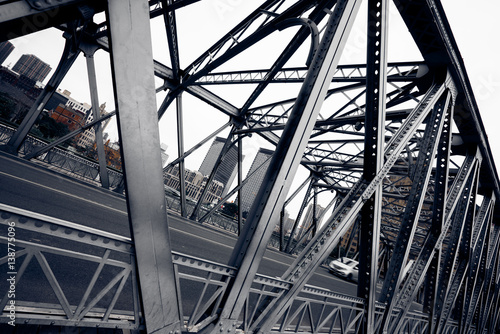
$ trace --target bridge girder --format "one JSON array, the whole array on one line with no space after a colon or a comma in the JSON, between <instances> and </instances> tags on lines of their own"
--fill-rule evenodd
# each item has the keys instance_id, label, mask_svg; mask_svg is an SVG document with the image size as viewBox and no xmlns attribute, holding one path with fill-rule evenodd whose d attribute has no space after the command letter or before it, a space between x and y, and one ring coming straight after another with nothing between
<instances>
[{"instance_id":1,"label":"bridge girder","mask_svg":"<svg viewBox=\"0 0 500 334\"><path fill-rule=\"evenodd\" d=\"M386 63L388 0L368 1L367 64L339 64L360 4L360 0L265 1L206 50L190 56L185 64L181 26L184 10L195 10L202 2L194 0L129 1L130 8L119 0L98 1L64 0L58 2L22 0L0 3L0 40L8 40L53 27L63 31L67 43L57 70L18 128L1 148L28 159L48 159L52 153L69 163L74 157L55 151L55 145L79 134L79 130L50 145L37 141L28 135L46 104L82 50L90 45L110 53L117 117L124 168L121 181L102 164L106 159L102 145L98 145L101 164L96 174L104 187L126 192L133 242L133 264L126 272L135 274L142 314L119 326L154 333L215 332L282 333L293 330L311 333L351 332L376 333L415 331L437 333L475 329L499 330L497 307L500 301L498 206L495 200L500 194L500 182L469 79L440 1L393 1L420 53L413 62ZM238 201L251 177L243 178L241 165L246 146L266 145L275 152L261 166L267 173L244 222L241 207L236 224L239 237L228 264L216 264L171 253L163 176L160 164L159 121L176 123L177 164L180 172L180 215L201 223L209 219L225 201L238 192ZM357 296L346 296L307 285L313 273L344 245L351 247L357 238L359 248L352 251L360 257L360 279ZM227 138L196 204L189 206L184 171L187 157L196 155L200 147L221 133ZM238 183L209 210L204 200L216 178L218 167L222 165L234 145L239 151ZM184 146L194 119L186 119L187 94L218 113L225 121L217 125L205 124L203 134L189 150ZM279 279L259 276L259 265L279 225L279 249L292 252L295 260ZM195 278L206 286L191 315L183 309L182 282L194 279L178 267L200 270L209 268L207 278ZM238 58L277 35L284 36L283 51L274 56L264 48L259 54L269 54L272 63L250 69ZM170 66L153 59L150 22L162 18ZM74 312L62 296L59 300L68 319L58 321L63 325L83 326L70 317L86 316L80 306ZM298 202L297 220L289 237L284 229L283 214ZM44 268L51 283L57 285L43 256L30 244L25 249ZM312 222L293 238L307 204L312 206ZM98 104L92 63L88 64L93 104ZM334 211L316 214L318 201L322 201ZM28 213L5 207L7 215L28 217ZM414 312L415 304L423 305L423 313ZM279 95L273 88L288 85ZM0 304L5 307L8 299L5 295ZM112 114L87 126L97 125ZM107 17L96 22L103 11ZM168 112L175 108L175 120ZM112 325L106 316L102 324ZM414 263L406 273L406 263ZM10 225L7 217L0 223ZM9 321L5 313L0 321Z\"/></svg>"}]
</instances>

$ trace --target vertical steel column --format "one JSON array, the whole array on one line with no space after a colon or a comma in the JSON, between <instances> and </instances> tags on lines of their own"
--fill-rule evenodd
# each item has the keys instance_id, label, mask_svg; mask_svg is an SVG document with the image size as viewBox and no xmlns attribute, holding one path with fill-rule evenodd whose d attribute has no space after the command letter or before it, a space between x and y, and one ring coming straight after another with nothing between
<instances>
[{"instance_id":1,"label":"vertical steel column","mask_svg":"<svg viewBox=\"0 0 500 334\"><path fill-rule=\"evenodd\" d=\"M184 155L184 145L183 122L182 99L182 93L179 93L176 98L177 132L178 156L181 157ZM187 216L186 198L185 175L185 159L180 159L178 164L179 172L180 197L181 213L182 218Z\"/></svg>"},{"instance_id":2,"label":"vertical steel column","mask_svg":"<svg viewBox=\"0 0 500 334\"><path fill-rule=\"evenodd\" d=\"M181 333L181 323L168 228L161 162L159 133L155 94L153 60L150 30L148 1L126 0L109 0L107 13L109 27L112 71L119 131L123 158L129 220L136 253L143 312L148 333Z\"/></svg>"},{"instance_id":3,"label":"vertical steel column","mask_svg":"<svg viewBox=\"0 0 500 334\"><path fill-rule=\"evenodd\" d=\"M388 0L368 0L367 47L366 101L365 120L364 160L363 175L367 182L371 182L382 168L384 161L385 115L386 100L387 48ZM362 208L361 215L359 238L359 274L357 295L365 300L365 310L362 325L360 329L360 333L375 333L375 312L376 290L378 278L378 260L382 206L382 182Z\"/></svg>"},{"instance_id":4,"label":"vertical steel column","mask_svg":"<svg viewBox=\"0 0 500 334\"><path fill-rule=\"evenodd\" d=\"M238 236L240 235L242 230L243 224L243 211L241 210L242 204L242 197L241 199L242 193L243 171L243 151L242 142L243 144L242 136L240 133L238 136L238 162L237 166L238 188L239 186L237 198L238 212Z\"/></svg>"},{"instance_id":5,"label":"vertical steel column","mask_svg":"<svg viewBox=\"0 0 500 334\"><path fill-rule=\"evenodd\" d=\"M316 210L318 203L317 205L318 188L316 184L313 189L313 197L314 195L313 202L313 218L312 225L313 223L313 228L311 231L311 237L314 237L318 229L318 222L319 220L317 216L317 208ZM314 178L314 181L317 182L317 178Z\"/></svg>"},{"instance_id":6,"label":"vertical steel column","mask_svg":"<svg viewBox=\"0 0 500 334\"><path fill-rule=\"evenodd\" d=\"M87 64L87 68L92 109L93 117L96 122L101 118L100 106L99 103L97 85L95 68L94 55L97 49L97 46L87 45L82 45L81 48L84 52ZM109 178L107 170L107 163L103 140L102 124L99 122L94 126L95 136L95 140L97 149L99 166L99 173L101 184L103 188L109 189Z\"/></svg>"},{"instance_id":7,"label":"vertical steel column","mask_svg":"<svg viewBox=\"0 0 500 334\"><path fill-rule=\"evenodd\" d=\"M30 109L20 125L7 144L0 147L3 150L16 155L29 132L37 120L39 116L57 88L77 58L80 52L78 45L79 41L76 41L76 36L69 36L65 35L66 41L64 50L57 68L47 84Z\"/></svg>"},{"instance_id":8,"label":"vertical steel column","mask_svg":"<svg viewBox=\"0 0 500 334\"><path fill-rule=\"evenodd\" d=\"M238 273L229 288L229 292L225 301L222 312L212 333L229 332L235 332L234 322L238 320L241 312L246 302L247 296L277 221L293 179L300 163L302 156L319 113L351 28L361 1L353 0L338 1L328 23L323 38L299 93L298 97L278 144L245 225L232 254L230 264L238 267ZM263 328L258 331L266 332L277 318L275 314L269 313Z\"/></svg>"}]
</instances>

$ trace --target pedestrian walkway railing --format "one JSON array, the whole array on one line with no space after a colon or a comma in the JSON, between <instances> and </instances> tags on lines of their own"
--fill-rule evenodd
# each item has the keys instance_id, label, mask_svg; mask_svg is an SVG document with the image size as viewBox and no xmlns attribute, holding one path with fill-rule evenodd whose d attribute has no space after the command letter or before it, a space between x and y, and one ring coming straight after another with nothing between
<instances>
[{"instance_id":1,"label":"pedestrian walkway railing","mask_svg":"<svg viewBox=\"0 0 500 334\"><path fill-rule=\"evenodd\" d=\"M50 169L55 169L60 172L64 173L76 179L96 185L100 185L99 166L97 162L74 153L65 149L59 147L55 147L48 151L34 158L34 161ZM48 144L47 142L32 136L28 135L21 146L19 152L20 156L26 156L38 149ZM121 186L123 176L119 171L109 168L107 170L110 185L110 189L115 189ZM0 123L0 145L4 145L8 143L15 131L15 128Z\"/></svg>"},{"instance_id":2,"label":"pedestrian walkway railing","mask_svg":"<svg viewBox=\"0 0 500 334\"><path fill-rule=\"evenodd\" d=\"M134 330L144 329L133 244L129 238L9 206L0 204L0 246L2 250L0 269L5 278L0 281L0 310L0 323L57 326L115 328ZM182 318L184 331L197 332L217 318L230 282L236 275L238 269L226 265L184 254L172 252L174 271L179 296L178 303ZM356 333L361 324L365 310L364 299L335 292L327 289L306 285L281 318L276 320L272 333ZM245 296L243 312L234 323L235 327L244 332L251 332L256 329L266 306L291 287L291 283L278 278L257 274L249 294ZM408 333L420 333L425 331L428 325L428 316L419 312L409 312L402 327L402 331ZM377 303L376 320L381 321L385 306ZM449 323L446 333L453 333L458 326L454 323Z\"/></svg>"}]
</instances>

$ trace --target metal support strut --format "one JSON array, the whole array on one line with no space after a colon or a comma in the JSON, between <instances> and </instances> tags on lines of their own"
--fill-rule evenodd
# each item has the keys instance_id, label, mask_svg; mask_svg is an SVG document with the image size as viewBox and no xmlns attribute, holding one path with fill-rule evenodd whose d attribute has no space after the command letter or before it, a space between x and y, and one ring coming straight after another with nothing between
<instances>
[{"instance_id":1,"label":"metal support strut","mask_svg":"<svg viewBox=\"0 0 500 334\"><path fill-rule=\"evenodd\" d=\"M122 151L127 199L128 212L132 236L135 246L143 311L148 333L181 333L181 325L178 294L174 273L167 218L163 181L153 70L153 64L149 17L149 6L147 1L125 0L108 0L108 20L109 24L113 80L120 137L122 141Z\"/></svg>"}]
</instances>

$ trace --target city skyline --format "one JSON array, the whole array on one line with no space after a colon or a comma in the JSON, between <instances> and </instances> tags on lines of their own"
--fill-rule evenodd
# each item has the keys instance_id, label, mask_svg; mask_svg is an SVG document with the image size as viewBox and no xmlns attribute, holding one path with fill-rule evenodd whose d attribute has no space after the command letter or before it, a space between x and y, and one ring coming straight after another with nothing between
<instances>
[{"instance_id":1,"label":"city skyline","mask_svg":"<svg viewBox=\"0 0 500 334\"><path fill-rule=\"evenodd\" d=\"M500 142L500 132L496 131L496 125L500 121L500 117L496 111L497 99L500 94L500 82L496 78L500 77L500 69L488 65L494 62L500 53L500 40L491 36L497 36L500 32L500 23L494 16L500 9L500 2L482 2L483 10L470 12L469 3L464 0L443 0L443 5L466 66L491 146L496 165L500 165L500 145L492 145ZM16 48L6 62L15 62L23 53L34 53L55 68L59 61L64 44L61 30L50 29L11 40ZM222 11L212 4L199 2L195 8L203 7L202 12L210 17L214 32L211 36L205 31L195 33L203 33L198 48L209 47L211 42L215 42L225 27L237 24L244 14L244 9L254 7L249 3L238 3L238 6L231 6ZM108 65L110 55L99 49L94 56L96 62L100 100L107 103L109 110L115 110L110 71ZM90 97L86 82L86 73L85 61L81 55L74 64L74 68L62 82L60 87L72 91L78 100L90 102ZM169 156L177 157L175 138L169 136L176 133L175 124L162 124L162 141L169 145ZM194 146L206 133L198 129L187 132L186 147ZM195 161L194 155L186 161L186 166L192 169L198 168L203 155L199 154ZM389 40L389 51L395 49L394 45L400 42L400 37L390 35ZM110 135L113 140L117 139L115 120L109 126ZM248 163L259 148L254 148L250 153L244 148ZM396 18L395 9L391 9L390 24L397 25ZM351 56L366 56L363 54L355 54L356 46L349 50ZM155 54L161 59L160 55L167 55L169 51L163 49ZM408 34L406 26L402 26L399 33ZM49 40L53 49L44 48ZM191 49L182 49L183 54L190 53ZM199 104L195 107L207 108L206 104ZM361 42L360 37L356 36L356 42ZM193 46L181 45L181 47L188 48ZM465 19L470 24L464 25ZM179 29L186 33L186 29ZM154 47L161 47L158 43ZM477 48L480 44L484 48ZM202 123L207 124L205 118ZM190 97L186 95L186 100Z\"/></svg>"}]
</instances>

